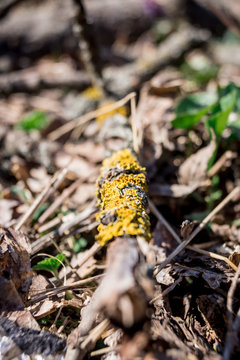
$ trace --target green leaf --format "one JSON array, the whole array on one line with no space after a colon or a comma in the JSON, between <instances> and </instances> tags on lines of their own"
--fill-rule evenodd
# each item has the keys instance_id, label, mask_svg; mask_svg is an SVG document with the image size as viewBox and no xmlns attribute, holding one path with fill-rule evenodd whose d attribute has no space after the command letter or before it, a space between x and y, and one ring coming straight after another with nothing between
<instances>
[{"instance_id":1,"label":"green leaf","mask_svg":"<svg viewBox=\"0 0 240 360\"><path fill-rule=\"evenodd\" d=\"M55 257L57 258L50 258L46 257L46 258L39 262L35 265L33 267L34 270L42 270L49 271L55 274L58 269L61 265L60 260L62 262L63 262L66 256L65 254L59 254ZM60 261L58 261L59 259Z\"/></svg>"},{"instance_id":2,"label":"green leaf","mask_svg":"<svg viewBox=\"0 0 240 360\"><path fill-rule=\"evenodd\" d=\"M81 237L77 239L75 239L73 247L74 252L77 253L81 252L82 251L86 248L87 244L87 240L85 238Z\"/></svg>"},{"instance_id":3,"label":"green leaf","mask_svg":"<svg viewBox=\"0 0 240 360\"><path fill-rule=\"evenodd\" d=\"M46 114L40 111L34 111L30 113L27 116L23 117L17 125L17 128L23 130L27 132L29 132L33 130L42 130L49 124L49 120Z\"/></svg>"},{"instance_id":4,"label":"green leaf","mask_svg":"<svg viewBox=\"0 0 240 360\"><path fill-rule=\"evenodd\" d=\"M205 115L213 108L217 100L217 94L204 92L202 93L190 95L179 102L175 110L176 114L176 118L172 122L173 127L182 128L190 128L199 122L202 118Z\"/></svg>"},{"instance_id":5,"label":"green leaf","mask_svg":"<svg viewBox=\"0 0 240 360\"><path fill-rule=\"evenodd\" d=\"M229 88L230 92L220 98L219 102L214 107L211 116L207 119L206 123L207 129L212 128L217 136L220 136L225 128L226 128L228 120L230 114L233 110L235 105L236 99L236 90L234 89Z\"/></svg>"}]
</instances>

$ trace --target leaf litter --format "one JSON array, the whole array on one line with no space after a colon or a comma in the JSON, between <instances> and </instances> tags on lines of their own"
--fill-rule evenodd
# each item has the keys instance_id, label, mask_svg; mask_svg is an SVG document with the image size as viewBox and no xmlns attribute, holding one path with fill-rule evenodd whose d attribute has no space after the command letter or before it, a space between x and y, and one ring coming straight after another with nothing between
<instances>
[{"instance_id":1,"label":"leaf litter","mask_svg":"<svg viewBox=\"0 0 240 360\"><path fill-rule=\"evenodd\" d=\"M219 37L210 26L206 29L193 27L189 22L192 15L185 15L185 24L173 21L174 8L162 1L144 1L143 9L133 1L124 17L120 9L115 13L116 0L107 6L104 21L94 1L86 7L101 30L99 43L104 60L103 79L109 82L99 89L98 60L91 60L96 69L87 73L79 61L78 41L65 28L69 22L69 13L61 14L66 20L60 30L45 18L49 38L56 48L56 53L49 52L47 33L40 32L36 38L37 51L30 40L33 34L27 34L28 53L22 43L9 42L5 58L0 54L0 87L3 95L0 101L0 150L1 161L0 184L1 197L0 202L0 280L2 292L0 299L0 349L3 359L40 356L44 359L78 359L97 357L103 359L221 359L233 359L239 356L239 248L240 235L239 178L239 111L240 77L232 58L223 57L232 41L225 27ZM136 143L141 146L133 169L128 163L111 163L111 155L118 150L137 148ZM125 228L121 225L133 211L150 217L150 240L143 230L144 224L135 227L141 217L133 217ZM10 23L19 10L28 17L33 9L22 2L3 20ZM107 245L97 243L99 221L109 240ZM99 215L95 185L97 178L102 200L102 216ZM112 28L117 42L109 44L106 28ZM41 12L51 14L54 6L43 3ZM58 36L71 41L59 48ZM131 11L135 10L141 21L133 23ZM68 11L76 15L76 10L67 2ZM137 94L137 107L135 112L133 103L135 96L133 89ZM114 25L120 22L123 26L121 34ZM149 191L146 195L146 180L141 177L147 175ZM7 25L3 36L11 38ZM115 236L108 231L116 228ZM0 29L0 49L3 34ZM240 47L236 37L234 47ZM14 61L12 53L18 54Z\"/></svg>"}]
</instances>

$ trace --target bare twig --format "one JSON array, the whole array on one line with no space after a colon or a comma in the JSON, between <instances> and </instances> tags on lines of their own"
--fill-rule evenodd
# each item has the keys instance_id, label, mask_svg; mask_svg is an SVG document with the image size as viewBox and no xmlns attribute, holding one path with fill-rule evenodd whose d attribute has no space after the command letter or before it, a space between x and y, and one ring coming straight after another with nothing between
<instances>
[{"instance_id":1,"label":"bare twig","mask_svg":"<svg viewBox=\"0 0 240 360\"><path fill-rule=\"evenodd\" d=\"M53 141L57 139L66 133L72 131L74 128L86 123L93 119L97 117L105 114L118 108L123 106L134 97L135 97L135 93L131 93L127 95L127 96L113 104L107 105L102 108L90 112L84 115L72 120L50 133L49 132L48 138Z\"/></svg>"},{"instance_id":2,"label":"bare twig","mask_svg":"<svg viewBox=\"0 0 240 360\"><path fill-rule=\"evenodd\" d=\"M228 150L221 156L211 168L208 172L208 176L211 177L215 176L220 170L226 162L228 160L230 160L237 156L237 154L232 152Z\"/></svg>"},{"instance_id":3,"label":"bare twig","mask_svg":"<svg viewBox=\"0 0 240 360\"><path fill-rule=\"evenodd\" d=\"M178 255L192 240L205 226L212 218L214 216L227 205L227 203L233 199L239 192L240 191L240 187L236 187L214 210L210 212L198 226L190 235L187 239L180 243L178 247L166 258L164 262L155 269L154 274L155 275L157 275L159 271L160 271ZM197 249L203 254L204 250L200 249ZM215 254L217 255L219 260L220 255ZM176 238L175 234L174 236L173 234L174 238ZM229 260L228 258L228 262L229 264ZM235 270L236 272L236 267Z\"/></svg>"},{"instance_id":4,"label":"bare twig","mask_svg":"<svg viewBox=\"0 0 240 360\"><path fill-rule=\"evenodd\" d=\"M66 237L77 234L90 231L91 230L95 227L96 227L96 221L92 224L87 225L77 229L70 232L69 231L73 225L73 221L72 221L62 225L68 225L69 226L65 226L65 232L63 233L59 233L60 226L58 229L52 231L46 235L39 238L33 242L31 248L32 248L32 252L31 253L33 254L41 250L41 249L50 245L52 241L51 238L58 238L61 236ZM90 215L94 213L95 209L89 210L85 209L84 211L76 216L78 221L74 223L74 226L78 225Z\"/></svg>"},{"instance_id":5,"label":"bare twig","mask_svg":"<svg viewBox=\"0 0 240 360\"><path fill-rule=\"evenodd\" d=\"M69 322L71 320L69 316L67 316L64 321L62 325L61 325L57 331L57 334L61 334L61 333Z\"/></svg>"},{"instance_id":6,"label":"bare twig","mask_svg":"<svg viewBox=\"0 0 240 360\"><path fill-rule=\"evenodd\" d=\"M162 299L165 296L171 291L175 288L175 286L179 284L182 280L182 277L179 277L176 281L167 288L162 292L151 300L149 303L151 304L158 300L158 299Z\"/></svg>"},{"instance_id":7,"label":"bare twig","mask_svg":"<svg viewBox=\"0 0 240 360\"><path fill-rule=\"evenodd\" d=\"M62 220L61 217L62 216L56 216L56 217L44 224L39 227L38 228L37 223L35 227L37 229L38 233L42 233L47 231L55 227L60 224ZM60 215L62 215L61 213Z\"/></svg>"},{"instance_id":8,"label":"bare twig","mask_svg":"<svg viewBox=\"0 0 240 360\"><path fill-rule=\"evenodd\" d=\"M100 274L86 279L80 280L71 284L54 288L47 289L42 292L37 293L30 301L29 299L28 305L31 305L40 301L48 297L55 295L59 293L67 290L76 289L83 285L99 279L100 278L104 276L104 274Z\"/></svg>"},{"instance_id":9,"label":"bare twig","mask_svg":"<svg viewBox=\"0 0 240 360\"><path fill-rule=\"evenodd\" d=\"M105 319L92 330L91 331L84 341L81 342L79 347L78 347L74 349L68 348L67 353L65 359L68 360L79 360L83 359L86 354L95 344L97 340L101 337L102 333L106 331L110 325L110 321L107 319Z\"/></svg>"},{"instance_id":10,"label":"bare twig","mask_svg":"<svg viewBox=\"0 0 240 360\"><path fill-rule=\"evenodd\" d=\"M76 181L71 184L68 188L64 189L60 196L58 196L55 200L46 210L39 218L38 221L39 224L43 224L47 219L47 218L53 214L57 207L58 207L74 192L79 185L81 183L82 179L77 179Z\"/></svg>"},{"instance_id":11,"label":"bare twig","mask_svg":"<svg viewBox=\"0 0 240 360\"><path fill-rule=\"evenodd\" d=\"M202 249L196 246L197 245L193 246L188 245L186 248L197 253L208 256L215 259L223 261L229 265L235 272L237 269L236 265L230 261L227 257L208 251ZM181 244L183 243L180 238L171 226L158 210L150 199L149 200L149 206L154 215L157 217L159 221L163 223L163 224L178 243Z\"/></svg>"},{"instance_id":12,"label":"bare twig","mask_svg":"<svg viewBox=\"0 0 240 360\"><path fill-rule=\"evenodd\" d=\"M63 180L68 170L68 166L62 170L61 171L56 173L52 178L49 184L45 188L41 194L36 198L28 210L22 218L20 219L15 228L16 230L20 230L22 226L26 223L38 207L38 206L48 198L52 192L54 190L58 187Z\"/></svg>"},{"instance_id":13,"label":"bare twig","mask_svg":"<svg viewBox=\"0 0 240 360\"><path fill-rule=\"evenodd\" d=\"M92 357L102 355L113 351L117 351L118 349L118 347L104 347L106 348L102 348L94 351L90 353L91 358Z\"/></svg>"}]
</instances>

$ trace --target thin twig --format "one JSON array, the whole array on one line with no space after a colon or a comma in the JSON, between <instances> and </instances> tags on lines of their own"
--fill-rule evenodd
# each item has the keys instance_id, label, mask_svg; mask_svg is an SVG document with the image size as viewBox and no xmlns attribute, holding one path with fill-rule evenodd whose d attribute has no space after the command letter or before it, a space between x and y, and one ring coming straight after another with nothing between
<instances>
[{"instance_id":1,"label":"thin twig","mask_svg":"<svg viewBox=\"0 0 240 360\"><path fill-rule=\"evenodd\" d=\"M70 321L70 317L68 316L67 316L64 321L62 325L61 325L57 331L57 334L60 334L64 329L69 322Z\"/></svg>"},{"instance_id":2,"label":"thin twig","mask_svg":"<svg viewBox=\"0 0 240 360\"><path fill-rule=\"evenodd\" d=\"M135 96L130 99L131 117L131 123L133 138L133 148L137 155L139 153L139 149L138 136L137 132L136 115L136 94L135 92Z\"/></svg>"},{"instance_id":3,"label":"thin twig","mask_svg":"<svg viewBox=\"0 0 240 360\"><path fill-rule=\"evenodd\" d=\"M152 299L151 300L149 303L150 304L154 303L156 300L161 299L166 296L169 292L173 290L176 286L177 285L182 281L182 277L179 277L176 281L167 288L162 292L158 295Z\"/></svg>"},{"instance_id":4,"label":"thin twig","mask_svg":"<svg viewBox=\"0 0 240 360\"><path fill-rule=\"evenodd\" d=\"M239 264L236 272L228 292L227 299L227 311L228 327L223 355L222 360L229 360L232 352L237 340L237 336L240 324L240 306L239 308L234 323L233 320L233 299L240 273L240 264Z\"/></svg>"},{"instance_id":5,"label":"thin twig","mask_svg":"<svg viewBox=\"0 0 240 360\"><path fill-rule=\"evenodd\" d=\"M102 348L94 351L90 353L90 357L92 357L102 355L113 351L117 351L118 349L118 347L104 347L106 348Z\"/></svg>"},{"instance_id":6,"label":"thin twig","mask_svg":"<svg viewBox=\"0 0 240 360\"><path fill-rule=\"evenodd\" d=\"M226 257L215 253L213 252L207 251L196 246L192 246L188 245L186 248L197 253L219 260L223 261L226 263L235 271L237 270L237 266ZM159 221L163 223L163 224L173 237L179 244L182 244L183 242L171 226L159 211L151 200L149 198L149 205L150 209L154 215L158 218Z\"/></svg>"},{"instance_id":7,"label":"thin twig","mask_svg":"<svg viewBox=\"0 0 240 360\"><path fill-rule=\"evenodd\" d=\"M78 287L86 284L99 279L100 278L104 276L104 274L100 274L89 278L77 281L68 285L58 287L54 288L47 289L34 295L31 300L28 301L28 305L31 305L36 303L46 298L57 294L66 290L73 290L78 288Z\"/></svg>"},{"instance_id":8,"label":"thin twig","mask_svg":"<svg viewBox=\"0 0 240 360\"><path fill-rule=\"evenodd\" d=\"M160 271L178 255L192 240L205 226L212 218L214 216L227 205L227 203L233 199L239 192L240 191L240 187L238 186L219 204L218 204L214 210L210 212L198 226L190 235L187 239L180 243L178 247L166 258L164 262L155 269L154 273L155 277L158 273ZM171 233L174 237L176 240L176 235L172 234L173 230L172 229ZM206 250L198 249L202 253ZM224 260L225 261L229 264L229 260L227 262L225 257ZM218 260L221 255L220 255L215 254L218 256ZM194 250L195 252L195 247ZM235 270L236 272L236 267Z\"/></svg>"},{"instance_id":9,"label":"thin twig","mask_svg":"<svg viewBox=\"0 0 240 360\"><path fill-rule=\"evenodd\" d=\"M65 358L67 360L81 360L85 357L86 353L94 347L96 342L101 336L109 327L111 322L107 319L105 319L93 329L91 330L89 334L80 344L77 348L68 348Z\"/></svg>"},{"instance_id":10,"label":"thin twig","mask_svg":"<svg viewBox=\"0 0 240 360\"><path fill-rule=\"evenodd\" d=\"M228 150L221 156L211 168L208 172L208 176L211 177L215 176L221 169L227 160L230 160L237 156L237 154L232 152L233 151Z\"/></svg>"},{"instance_id":11,"label":"thin twig","mask_svg":"<svg viewBox=\"0 0 240 360\"><path fill-rule=\"evenodd\" d=\"M31 248L32 246L32 254L36 253L37 252L44 247L49 246L51 243L51 237L58 238L62 236L70 236L70 229L75 226L79 225L82 221L86 219L95 212L95 201L93 201L89 206L80 213L78 214L72 219L68 222L64 223L64 218L69 217L67 216L62 218L63 223L55 230L52 231L46 235L41 237L33 242ZM82 231L86 231L87 229L88 228L84 227L83 226ZM81 232L81 229L78 229L78 232Z\"/></svg>"},{"instance_id":12,"label":"thin twig","mask_svg":"<svg viewBox=\"0 0 240 360\"><path fill-rule=\"evenodd\" d=\"M74 182L62 192L60 196L58 196L55 200L38 219L38 224L42 224L47 220L49 216L51 216L58 207L74 192L82 181L82 179L78 179Z\"/></svg>"},{"instance_id":13,"label":"thin twig","mask_svg":"<svg viewBox=\"0 0 240 360\"><path fill-rule=\"evenodd\" d=\"M28 210L24 215L19 221L15 227L16 230L20 230L23 225L25 224L35 211L42 202L46 201L46 199L50 196L52 188L54 187L54 189L58 187L63 180L68 170L68 166L62 170L61 171L56 173L52 178L50 182L45 188L42 193L39 194L32 204Z\"/></svg>"},{"instance_id":14,"label":"thin twig","mask_svg":"<svg viewBox=\"0 0 240 360\"><path fill-rule=\"evenodd\" d=\"M53 141L54 141L66 133L72 131L74 128L86 123L93 119L97 117L105 114L116 109L125 105L131 98L135 97L135 93L129 93L127 96L113 104L107 105L102 108L92 111L84 115L72 120L67 122L67 123L48 134L48 138Z\"/></svg>"},{"instance_id":15,"label":"thin twig","mask_svg":"<svg viewBox=\"0 0 240 360\"><path fill-rule=\"evenodd\" d=\"M62 219L61 220L62 214L60 214L51 220L38 227L37 224L33 227L37 230L37 231L39 234L47 231L55 227L61 223Z\"/></svg>"}]
</instances>

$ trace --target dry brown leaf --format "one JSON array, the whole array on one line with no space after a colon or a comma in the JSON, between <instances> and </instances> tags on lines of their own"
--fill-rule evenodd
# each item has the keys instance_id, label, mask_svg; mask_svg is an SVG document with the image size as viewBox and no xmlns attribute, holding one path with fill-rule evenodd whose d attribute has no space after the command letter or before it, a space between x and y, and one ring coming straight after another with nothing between
<instances>
[{"instance_id":1,"label":"dry brown leaf","mask_svg":"<svg viewBox=\"0 0 240 360\"><path fill-rule=\"evenodd\" d=\"M57 301L54 301L49 299L45 299L45 300L39 303L32 305L29 309L34 317L36 319L40 319L54 312L60 307L62 307L62 306L61 302Z\"/></svg>"},{"instance_id":2,"label":"dry brown leaf","mask_svg":"<svg viewBox=\"0 0 240 360\"><path fill-rule=\"evenodd\" d=\"M29 187L32 192L37 193L41 192L46 186L48 186L50 180L50 176L49 176L45 167L40 166L40 167L31 169L30 172L31 178L30 176L27 180L27 183Z\"/></svg>"},{"instance_id":3,"label":"dry brown leaf","mask_svg":"<svg viewBox=\"0 0 240 360\"><path fill-rule=\"evenodd\" d=\"M0 224L4 226L12 219L13 211L13 209L20 203L16 200L6 199L1 199L0 202Z\"/></svg>"},{"instance_id":4,"label":"dry brown leaf","mask_svg":"<svg viewBox=\"0 0 240 360\"><path fill-rule=\"evenodd\" d=\"M82 183L84 184L80 184L79 186L69 201L70 201L72 206L77 207L80 205L88 203L86 202L93 199L95 193L95 189L96 187L94 182L94 184L90 184Z\"/></svg>"},{"instance_id":5,"label":"dry brown leaf","mask_svg":"<svg viewBox=\"0 0 240 360\"><path fill-rule=\"evenodd\" d=\"M93 163L97 163L102 162L105 156L105 149L103 145L101 144L96 144L92 141L89 140L84 142L80 144L67 143L64 147L64 149L68 154L73 155L78 155L85 158L89 161Z\"/></svg>"},{"instance_id":6,"label":"dry brown leaf","mask_svg":"<svg viewBox=\"0 0 240 360\"><path fill-rule=\"evenodd\" d=\"M198 184L207 179L207 172L208 164L216 148L216 142L213 138L208 145L195 153L185 160L179 168L179 183L185 185Z\"/></svg>"},{"instance_id":7,"label":"dry brown leaf","mask_svg":"<svg viewBox=\"0 0 240 360\"><path fill-rule=\"evenodd\" d=\"M58 151L55 157L55 163L58 168L65 168L69 166L69 172L72 172L76 177L80 177L84 180L90 179L94 182L98 175L98 170L95 165L94 165L90 163L86 160L77 156L72 157L71 155L63 151Z\"/></svg>"},{"instance_id":8,"label":"dry brown leaf","mask_svg":"<svg viewBox=\"0 0 240 360\"><path fill-rule=\"evenodd\" d=\"M240 251L237 251L230 255L229 259L237 266L239 265L240 261Z\"/></svg>"}]
</instances>

